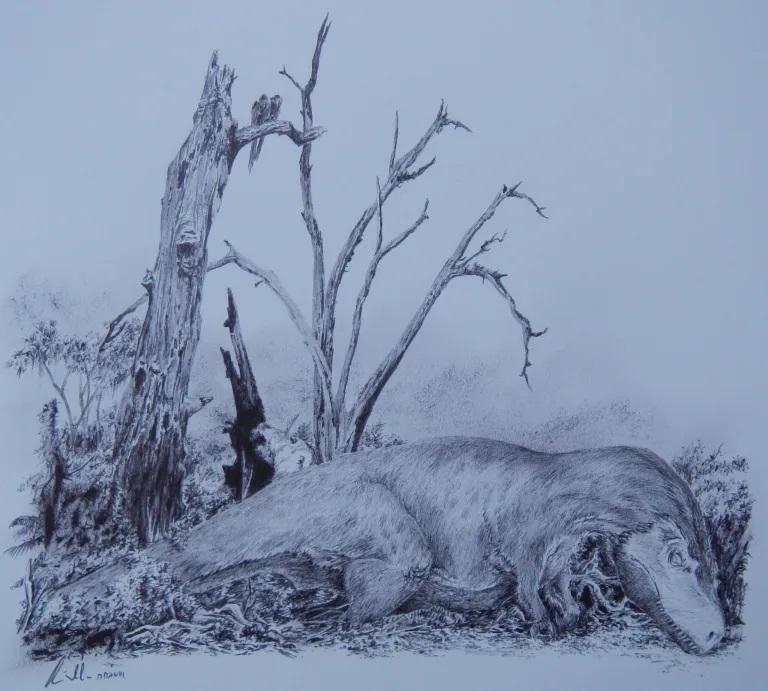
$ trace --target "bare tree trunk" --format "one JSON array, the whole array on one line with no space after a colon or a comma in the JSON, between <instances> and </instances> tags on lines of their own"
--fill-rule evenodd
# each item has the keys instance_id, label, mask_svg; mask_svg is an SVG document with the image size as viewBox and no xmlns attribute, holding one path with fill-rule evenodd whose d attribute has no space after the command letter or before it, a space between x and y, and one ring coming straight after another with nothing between
<instances>
[{"instance_id":1,"label":"bare tree trunk","mask_svg":"<svg viewBox=\"0 0 768 691\"><path fill-rule=\"evenodd\" d=\"M459 276L475 276L490 283L506 301L515 320L523 327L524 363L520 376L528 383L529 341L547 331L533 332L529 321L518 309L514 299L502 282L504 275L474 261L504 238L495 235L482 243L480 249L473 254L468 254L471 242L505 199L514 198L528 201L543 218L545 210L526 194L518 191L519 183L513 187L504 186L486 210L465 234L434 280L431 288L399 339L384 360L367 380L350 409L346 403L350 373L357 350L364 306L381 260L413 234L427 218L428 201L414 224L385 244L383 236L382 206L396 189L421 176L435 164L435 158L416 168L416 163L434 136L449 128L471 131L461 122L449 117L445 104L441 103L437 115L417 143L398 158L399 119L396 115L394 136L387 177L382 186L377 178L377 198L359 217L331 268L326 283L323 238L315 215L312 195L310 155L314 129L311 96L316 85L321 51L330 26L327 16L318 33L310 77L306 85L302 85L283 68L282 72L299 91L302 99L303 133L291 133L294 142L303 135L304 141L300 162L300 179L303 207L302 214L313 249L313 307L311 327L274 272L264 269L241 254L229 242L230 251L223 261L233 261L242 269L260 278L284 304L313 358L314 412L312 423L313 463L319 463L332 459L334 453L356 450L378 399L421 327L434 304L450 282ZM336 305L341 283L371 221L377 214L379 222L376 248L360 290L353 315L352 331L335 396L332 391L336 320Z\"/></svg>"},{"instance_id":2,"label":"bare tree trunk","mask_svg":"<svg viewBox=\"0 0 768 691\"><path fill-rule=\"evenodd\" d=\"M132 370L133 384L126 390L119 413L114 453L119 469L113 488L113 506L118 487L142 544L163 533L180 513L185 436L188 419L186 400L192 363L199 339L201 323L200 304L206 271L230 262L231 257L208 266L206 242L237 152L270 134L282 134L300 146L321 136L323 127L300 132L289 122L277 120L275 107L267 119L239 129L231 114L231 87L236 75L228 66L219 67L215 51L208 69L201 99L194 116L192 130L168 169L165 195L162 204L160 249L153 273L148 271L143 282L149 302ZM140 299L112 323L103 343L109 341L122 318L142 304ZM279 106L279 95L269 102Z\"/></svg>"},{"instance_id":3,"label":"bare tree trunk","mask_svg":"<svg viewBox=\"0 0 768 691\"><path fill-rule=\"evenodd\" d=\"M312 143L308 142L303 145L300 160L300 184L303 204L302 215L312 245L313 255L313 294L312 327L315 340L319 342L322 351L327 358L327 345L323 331L325 292L325 275L323 238L316 218L312 196L311 161ZM312 421L313 447L313 463L318 464L330 459L335 445L333 421L334 413L326 404L323 374L316 364L313 372L314 410ZM302 107L303 131L306 136L313 128L312 94L317 83L322 48L330 29L330 23L327 15L318 32L315 50L313 56L310 75L306 85L302 86L284 69L280 72L292 82L300 92ZM329 368L332 367L332 361L328 360Z\"/></svg>"},{"instance_id":4,"label":"bare tree trunk","mask_svg":"<svg viewBox=\"0 0 768 691\"><path fill-rule=\"evenodd\" d=\"M237 363L236 367L229 352L221 348L227 377L231 383L236 412L236 417L228 431L235 454L235 463L229 466L224 466L225 484L232 489L238 502L266 485L271 479L274 473L272 465L263 457L254 444L252 434L258 426L266 421L264 406L259 394L240 328L238 316L232 292L228 288L228 318L224 324L229 330Z\"/></svg>"},{"instance_id":5,"label":"bare tree trunk","mask_svg":"<svg viewBox=\"0 0 768 691\"><path fill-rule=\"evenodd\" d=\"M193 359L199 338L201 325L200 306L203 282L207 268L207 240L214 216L218 209L236 151L234 140L237 126L230 113L233 72L228 66L219 67L215 52L209 66L201 99L194 117L192 130L168 169L165 195L162 204L160 248L154 270L146 274L143 284L148 294L149 303L132 370L132 384L124 395L119 413L114 453L121 466L121 486L127 511L137 531L140 542L145 543L164 532L180 514L185 436L187 421L184 410Z\"/></svg>"}]
</instances>

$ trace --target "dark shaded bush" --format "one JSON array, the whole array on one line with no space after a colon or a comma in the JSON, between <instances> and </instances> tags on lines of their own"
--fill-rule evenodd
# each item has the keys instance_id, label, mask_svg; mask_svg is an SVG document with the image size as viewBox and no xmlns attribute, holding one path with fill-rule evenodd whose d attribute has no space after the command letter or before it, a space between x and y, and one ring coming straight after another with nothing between
<instances>
[{"instance_id":1,"label":"dark shaded bush","mask_svg":"<svg viewBox=\"0 0 768 691\"><path fill-rule=\"evenodd\" d=\"M152 561L140 555L133 555L128 559L118 575L108 584L105 596L85 598L70 594L51 594L39 609L40 614L31 619L31 624L24 632L24 639L30 647L32 657L48 657L60 654L64 651L81 651L106 642L111 646L120 641L124 635L141 626L157 626L170 620L189 621L197 608L197 603L171 575L167 565Z\"/></svg>"}]
</instances>

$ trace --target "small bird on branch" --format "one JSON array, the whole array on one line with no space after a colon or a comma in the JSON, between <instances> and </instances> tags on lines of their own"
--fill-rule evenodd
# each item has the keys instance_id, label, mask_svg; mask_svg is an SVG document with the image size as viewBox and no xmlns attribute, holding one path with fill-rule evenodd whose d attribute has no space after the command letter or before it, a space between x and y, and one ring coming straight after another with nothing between
<instances>
[{"instance_id":1,"label":"small bird on branch","mask_svg":"<svg viewBox=\"0 0 768 691\"><path fill-rule=\"evenodd\" d=\"M262 94L260 98L253 103L251 114L251 122L253 126L259 126L277 119L282 102L281 96L275 95L270 99L266 94ZM251 149L249 159L249 172L253 165L259 157L264 140L263 137L254 141L251 145Z\"/></svg>"}]
</instances>

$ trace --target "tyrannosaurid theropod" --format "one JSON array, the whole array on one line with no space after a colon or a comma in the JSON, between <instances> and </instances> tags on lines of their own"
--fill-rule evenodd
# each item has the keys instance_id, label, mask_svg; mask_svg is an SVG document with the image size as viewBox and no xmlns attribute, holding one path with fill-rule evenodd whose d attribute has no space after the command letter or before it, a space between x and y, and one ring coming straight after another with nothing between
<instances>
[{"instance_id":1,"label":"tyrannosaurid theropod","mask_svg":"<svg viewBox=\"0 0 768 691\"><path fill-rule=\"evenodd\" d=\"M274 566L290 570L291 556L309 558L319 571L324 563L341 567L350 624L379 619L413 602L430 602L452 609L493 609L513 590L520 606L538 625L552 625L552 615L538 593L545 584L563 604L554 625L566 629L580 613L569 591L569 558L587 532L616 537L615 562L625 594L686 652L710 653L725 636L725 622L717 594L717 573L706 522L689 487L664 460L648 450L618 447L548 454L490 439L451 437L349 454L333 461L279 478L266 488L191 530L181 547L165 540L147 548L146 555L169 563L179 579L202 588L211 581Z\"/></svg>"}]
</instances>

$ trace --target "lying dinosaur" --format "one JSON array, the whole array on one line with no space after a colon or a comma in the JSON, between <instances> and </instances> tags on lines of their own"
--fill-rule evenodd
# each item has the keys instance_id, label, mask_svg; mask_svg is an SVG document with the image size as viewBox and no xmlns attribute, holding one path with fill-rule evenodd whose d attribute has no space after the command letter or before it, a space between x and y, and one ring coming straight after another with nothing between
<instances>
[{"instance_id":1,"label":"lying dinosaur","mask_svg":"<svg viewBox=\"0 0 768 691\"><path fill-rule=\"evenodd\" d=\"M174 573L193 588L206 589L214 581L240 577L262 569L281 570L291 577L321 576L328 565L342 569L349 624L377 620L413 603L431 603L455 610L495 609L513 592L520 606L539 628L568 629L580 612L569 591L569 559L586 533L616 537L614 558L624 593L686 652L704 654L713 650L725 636L724 616L716 594L717 576L706 522L689 487L666 462L648 450L620 447L547 454L489 439L452 437L348 454L328 463L278 478L268 487L192 529L181 546L166 540L146 548L146 556L169 563ZM67 587L94 594L110 577L98 571ZM553 615L539 595L542 585L555 594L561 605Z\"/></svg>"}]
</instances>

